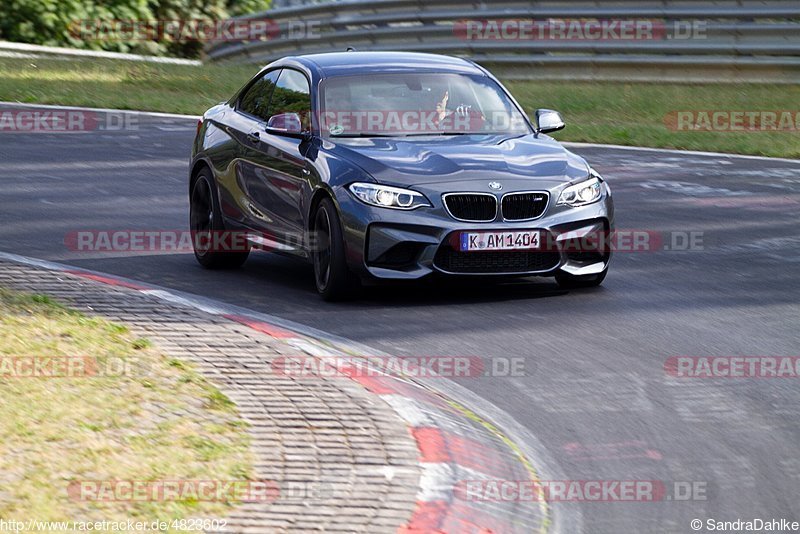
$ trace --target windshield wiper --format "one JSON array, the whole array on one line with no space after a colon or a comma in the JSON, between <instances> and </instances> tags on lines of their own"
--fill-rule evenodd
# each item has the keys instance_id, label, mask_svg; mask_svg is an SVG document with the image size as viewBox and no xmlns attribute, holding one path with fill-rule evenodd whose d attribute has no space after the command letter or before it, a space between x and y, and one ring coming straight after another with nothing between
<instances>
[{"instance_id":1,"label":"windshield wiper","mask_svg":"<svg viewBox=\"0 0 800 534\"><path fill-rule=\"evenodd\" d=\"M359 132L361 133L355 133L334 135L330 135L330 138L365 138L378 137L382 138L399 137L439 136L453 136L476 135L488 135L488 134L472 132L426 132L404 133L392 134Z\"/></svg>"},{"instance_id":2,"label":"windshield wiper","mask_svg":"<svg viewBox=\"0 0 800 534\"><path fill-rule=\"evenodd\" d=\"M516 139L529 135L529 133L522 133L520 134L514 135L503 139L497 143L498 145L514 139Z\"/></svg>"},{"instance_id":3,"label":"windshield wiper","mask_svg":"<svg viewBox=\"0 0 800 534\"><path fill-rule=\"evenodd\" d=\"M477 132L440 132L423 132L417 133L405 134L406 137L429 136L453 136L476 135L484 135Z\"/></svg>"},{"instance_id":4,"label":"windshield wiper","mask_svg":"<svg viewBox=\"0 0 800 534\"><path fill-rule=\"evenodd\" d=\"M359 138L382 137L398 137L398 135L392 134L368 133L361 132L361 133L342 134L336 135L330 135L331 138Z\"/></svg>"}]
</instances>

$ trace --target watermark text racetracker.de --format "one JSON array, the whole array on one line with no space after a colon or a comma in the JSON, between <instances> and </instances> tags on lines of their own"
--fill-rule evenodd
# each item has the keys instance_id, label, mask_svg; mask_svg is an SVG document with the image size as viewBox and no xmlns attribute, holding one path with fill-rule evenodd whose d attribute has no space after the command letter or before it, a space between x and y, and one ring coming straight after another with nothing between
<instances>
[{"instance_id":1,"label":"watermark text racetracker.de","mask_svg":"<svg viewBox=\"0 0 800 534\"><path fill-rule=\"evenodd\" d=\"M158 366L152 359L127 356L117 356L111 355L99 357L89 356L61 355L44 355L12 356L0 356L0 380L43 379L89 379L119 377L138 377L151 376L158 372ZM146 346L145 340L134 340L134 348L142 348Z\"/></svg>"},{"instance_id":2,"label":"watermark text racetracker.de","mask_svg":"<svg viewBox=\"0 0 800 534\"><path fill-rule=\"evenodd\" d=\"M800 378L800 356L674 356L667 359L664 364L664 371L668 376L677 378Z\"/></svg>"},{"instance_id":3,"label":"watermark text racetracker.de","mask_svg":"<svg viewBox=\"0 0 800 534\"><path fill-rule=\"evenodd\" d=\"M368 378L384 376L415 378L469 378L492 377L517 377L526 376L530 371L526 369L527 359L520 357L498 357L482 358L474 356L404 356L400 357L388 356L335 357L321 358L302 356L278 357L269 364L272 372L279 375L301 378L345 377L354 378Z\"/></svg>"},{"instance_id":4,"label":"watermark text racetracker.de","mask_svg":"<svg viewBox=\"0 0 800 534\"><path fill-rule=\"evenodd\" d=\"M703 481L622 480L519 480L475 479L459 481L455 487L455 496L464 501L517 502L532 502L536 501L559 502L650 502L673 501L707 501L707 482Z\"/></svg>"},{"instance_id":5,"label":"watermark text racetracker.de","mask_svg":"<svg viewBox=\"0 0 800 534\"><path fill-rule=\"evenodd\" d=\"M332 483L311 481L288 481L278 482L271 480L204 480L175 479L169 480L79 480L71 482L67 487L67 495L72 501L93 502L198 502L247 503L300 502L308 503L326 501L335 497L335 487Z\"/></svg>"},{"instance_id":6,"label":"watermark text racetracker.de","mask_svg":"<svg viewBox=\"0 0 800 534\"><path fill-rule=\"evenodd\" d=\"M566 18L532 19L514 18L502 19L467 19L457 21L453 27L454 36L464 40L550 41L634 41L707 39L706 21L696 20L672 20L637 18L622 19Z\"/></svg>"},{"instance_id":7,"label":"watermark text racetracker.de","mask_svg":"<svg viewBox=\"0 0 800 534\"><path fill-rule=\"evenodd\" d=\"M98 131L134 131L139 129L139 116L134 112L97 112L89 110L67 109L41 109L24 107L26 108L15 108L0 109L0 134L5 133L80 133Z\"/></svg>"},{"instance_id":8,"label":"watermark text racetracker.de","mask_svg":"<svg viewBox=\"0 0 800 534\"><path fill-rule=\"evenodd\" d=\"M197 232L186 230L76 230L67 233L64 238L65 247L72 252L89 253L161 253L165 254L192 253L194 249L222 252L244 252L252 249L270 251L303 247L314 250L318 241L316 234L312 232L285 235L280 238L264 233L253 231L207 231ZM537 249L544 251L585 252L619 252L704 251L704 232L691 230L663 231L632 229L617 229L613 231L562 232L543 231ZM502 233L497 233L497 239L503 239ZM459 239L455 233L453 239Z\"/></svg>"},{"instance_id":9,"label":"watermark text racetracker.de","mask_svg":"<svg viewBox=\"0 0 800 534\"><path fill-rule=\"evenodd\" d=\"M156 20L134 19L84 19L74 21L70 26L70 32L73 38L85 41L146 41L199 42L203 43L265 41L280 39L319 39L321 35L321 22L317 20L290 20L282 26L272 19L266 18L258 18L217 20L196 18L194 19L160 19Z\"/></svg>"},{"instance_id":10,"label":"watermark text racetracker.de","mask_svg":"<svg viewBox=\"0 0 800 534\"><path fill-rule=\"evenodd\" d=\"M673 111L665 115L664 124L670 131L687 132L753 133L781 132L786 133L797 133L800 129L800 110L687 110L683 111Z\"/></svg>"},{"instance_id":11,"label":"watermark text racetracker.de","mask_svg":"<svg viewBox=\"0 0 800 534\"><path fill-rule=\"evenodd\" d=\"M80 378L93 377L99 374L101 366L98 360L92 357L70 356L27 356L23 357L7 356L0 356L0 379L7 378Z\"/></svg>"}]
</instances>

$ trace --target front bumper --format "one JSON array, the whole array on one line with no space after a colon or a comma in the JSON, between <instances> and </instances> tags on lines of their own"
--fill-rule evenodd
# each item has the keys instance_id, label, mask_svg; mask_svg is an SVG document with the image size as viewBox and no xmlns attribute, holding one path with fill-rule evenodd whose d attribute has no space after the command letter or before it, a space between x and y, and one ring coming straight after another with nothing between
<instances>
[{"instance_id":1,"label":"front bumper","mask_svg":"<svg viewBox=\"0 0 800 534\"><path fill-rule=\"evenodd\" d=\"M418 279L436 272L448 275L471 276L551 276L560 271L575 275L596 274L606 269L611 256L609 247L600 247L595 251L574 244L587 235L601 233L606 236L613 232L614 212L610 190L604 182L602 199L591 205L575 208L554 205L563 184L553 184L549 187L531 187L530 183L518 184L513 190L537 190L550 192L550 202L541 217L531 221L504 221L501 217L491 222L461 222L450 216L444 206L441 194L451 191L476 191L475 184L447 184L447 191L433 186L413 188L424 193L434 206L402 211L368 206L357 200L343 187L336 192L342 218L347 258L350 268L363 278L402 280ZM477 231L541 230L543 247L535 251L459 252L456 243L459 232Z\"/></svg>"}]
</instances>

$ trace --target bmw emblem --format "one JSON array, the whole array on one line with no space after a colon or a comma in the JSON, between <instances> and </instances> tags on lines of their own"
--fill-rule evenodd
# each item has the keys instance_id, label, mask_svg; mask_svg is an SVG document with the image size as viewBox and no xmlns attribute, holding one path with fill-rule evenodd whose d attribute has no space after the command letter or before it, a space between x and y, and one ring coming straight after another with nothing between
<instances>
[{"instance_id":1,"label":"bmw emblem","mask_svg":"<svg viewBox=\"0 0 800 534\"><path fill-rule=\"evenodd\" d=\"M502 184L501 184L497 182L490 182L488 185L489 188L496 191L502 190L503 187Z\"/></svg>"}]
</instances>

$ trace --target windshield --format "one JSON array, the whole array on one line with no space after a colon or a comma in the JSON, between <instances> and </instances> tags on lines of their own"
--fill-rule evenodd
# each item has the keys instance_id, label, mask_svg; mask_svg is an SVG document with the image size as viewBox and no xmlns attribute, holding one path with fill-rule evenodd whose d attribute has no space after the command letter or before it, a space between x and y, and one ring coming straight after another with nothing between
<instances>
[{"instance_id":1,"label":"windshield","mask_svg":"<svg viewBox=\"0 0 800 534\"><path fill-rule=\"evenodd\" d=\"M330 78L323 83L321 89L320 129L324 137L357 137L486 134L521 135L532 133L526 119L501 88L488 77L443 73L419 73L415 74L400 74L345 76Z\"/></svg>"}]
</instances>

